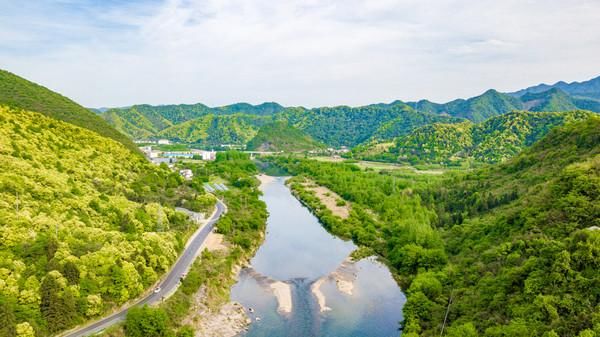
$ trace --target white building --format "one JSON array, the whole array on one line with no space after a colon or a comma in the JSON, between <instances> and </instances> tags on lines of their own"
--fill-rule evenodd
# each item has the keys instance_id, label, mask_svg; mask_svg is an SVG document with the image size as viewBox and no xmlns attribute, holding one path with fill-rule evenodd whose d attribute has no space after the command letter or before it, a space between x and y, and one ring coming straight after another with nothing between
<instances>
[{"instance_id":1,"label":"white building","mask_svg":"<svg viewBox=\"0 0 600 337\"><path fill-rule=\"evenodd\" d=\"M183 169L179 171L179 174L187 180L191 180L193 176L193 172L189 169Z\"/></svg>"},{"instance_id":2,"label":"white building","mask_svg":"<svg viewBox=\"0 0 600 337\"><path fill-rule=\"evenodd\" d=\"M171 142L167 139L159 139L157 143L160 145L169 145L170 143Z\"/></svg>"},{"instance_id":3,"label":"white building","mask_svg":"<svg viewBox=\"0 0 600 337\"><path fill-rule=\"evenodd\" d=\"M216 151L195 150L194 150L192 150L192 153L195 155L200 156L202 160L210 161L211 160L215 160L216 158Z\"/></svg>"}]
</instances>

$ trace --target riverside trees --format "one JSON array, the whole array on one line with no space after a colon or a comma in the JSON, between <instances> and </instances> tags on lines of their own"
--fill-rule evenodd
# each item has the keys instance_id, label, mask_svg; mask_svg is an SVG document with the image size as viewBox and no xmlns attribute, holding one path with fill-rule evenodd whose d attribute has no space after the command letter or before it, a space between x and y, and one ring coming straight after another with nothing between
<instances>
[{"instance_id":1,"label":"riverside trees","mask_svg":"<svg viewBox=\"0 0 600 337\"><path fill-rule=\"evenodd\" d=\"M291 182L299 196L310 205L331 232L351 238L359 244L371 247L393 267L408 298L404 308L403 336L439 336L443 325L448 336L594 336L600 334L600 283L600 229L600 143L600 117L593 117L552 130L547 136L508 162L483 168L466 174L453 174L439 178L399 173L381 173L362 171L353 164L333 164L288 157L273 158L272 162L284 167L297 176ZM352 203L352 215L346 220L335 217L296 181L307 176L319 184L324 185Z\"/></svg>"}]
</instances>

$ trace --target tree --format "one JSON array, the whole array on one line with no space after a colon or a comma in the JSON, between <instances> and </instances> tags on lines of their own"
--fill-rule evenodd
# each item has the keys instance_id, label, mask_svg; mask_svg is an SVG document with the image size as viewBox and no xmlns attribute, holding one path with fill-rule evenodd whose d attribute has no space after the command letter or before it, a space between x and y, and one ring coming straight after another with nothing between
<instances>
[{"instance_id":1,"label":"tree","mask_svg":"<svg viewBox=\"0 0 600 337\"><path fill-rule=\"evenodd\" d=\"M70 261L67 261L63 267L63 274L69 282L69 284L77 284L79 281L80 275L79 270L77 266L74 262Z\"/></svg>"},{"instance_id":2,"label":"tree","mask_svg":"<svg viewBox=\"0 0 600 337\"><path fill-rule=\"evenodd\" d=\"M12 337L16 335L16 322L13 307L6 298L0 296L0 336Z\"/></svg>"},{"instance_id":3,"label":"tree","mask_svg":"<svg viewBox=\"0 0 600 337\"><path fill-rule=\"evenodd\" d=\"M172 332L168 327L168 317L163 309L148 307L146 304L145 306L132 308L128 311L125 324L126 335L130 337L157 337L172 336Z\"/></svg>"},{"instance_id":4,"label":"tree","mask_svg":"<svg viewBox=\"0 0 600 337\"><path fill-rule=\"evenodd\" d=\"M52 271L47 274L42 283L41 288L41 297L40 310L44 318L48 324L48 331L55 332L66 329L72 325L77 316L75 295L68 289L63 290L66 285L66 281L58 271Z\"/></svg>"}]
</instances>

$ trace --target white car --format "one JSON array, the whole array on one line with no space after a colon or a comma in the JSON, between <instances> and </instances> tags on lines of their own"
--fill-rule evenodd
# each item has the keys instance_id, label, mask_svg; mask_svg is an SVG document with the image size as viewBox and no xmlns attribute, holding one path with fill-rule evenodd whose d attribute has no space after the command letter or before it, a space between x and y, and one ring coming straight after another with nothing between
<instances>
[{"instance_id":1,"label":"white car","mask_svg":"<svg viewBox=\"0 0 600 337\"><path fill-rule=\"evenodd\" d=\"M154 289L154 293L158 293L162 290L161 287L158 287Z\"/></svg>"}]
</instances>

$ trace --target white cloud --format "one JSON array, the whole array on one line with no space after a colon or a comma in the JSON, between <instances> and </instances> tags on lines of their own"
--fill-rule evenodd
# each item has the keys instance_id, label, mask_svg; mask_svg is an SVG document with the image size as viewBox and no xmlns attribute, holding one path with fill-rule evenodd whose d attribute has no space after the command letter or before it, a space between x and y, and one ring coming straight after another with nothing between
<instances>
[{"instance_id":1,"label":"white cloud","mask_svg":"<svg viewBox=\"0 0 600 337\"><path fill-rule=\"evenodd\" d=\"M511 90L543 81L582 80L599 74L596 61L600 48L600 1L470 1L446 0L434 1L398 0L258 1L238 0L174 1L142 2L124 6L117 4L73 8L73 3L29 5L27 12L8 5L5 16L0 15L0 63L3 67L49 86L89 106L114 106L138 103L162 103L201 102L218 105L242 101L252 102L277 101L283 104L312 106L344 104L357 105L385 101L428 98L440 101L476 95L491 87L501 90ZM26 21L32 25L14 24Z\"/></svg>"}]
</instances>

